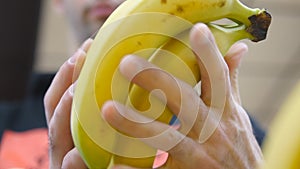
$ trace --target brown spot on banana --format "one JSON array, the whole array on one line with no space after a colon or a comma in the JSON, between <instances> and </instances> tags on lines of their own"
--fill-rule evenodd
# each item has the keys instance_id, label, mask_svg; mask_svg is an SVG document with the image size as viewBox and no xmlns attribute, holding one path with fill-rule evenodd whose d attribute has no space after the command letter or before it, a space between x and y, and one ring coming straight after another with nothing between
<instances>
[{"instance_id":1,"label":"brown spot on banana","mask_svg":"<svg viewBox=\"0 0 300 169\"><path fill-rule=\"evenodd\" d=\"M217 6L221 8L225 6L226 2L226 0L223 0L219 2L218 1Z\"/></svg>"},{"instance_id":2,"label":"brown spot on banana","mask_svg":"<svg viewBox=\"0 0 300 169\"><path fill-rule=\"evenodd\" d=\"M184 7L180 5L177 5L176 10L178 13L183 13L184 11Z\"/></svg>"},{"instance_id":3,"label":"brown spot on banana","mask_svg":"<svg viewBox=\"0 0 300 169\"><path fill-rule=\"evenodd\" d=\"M166 4L167 2L167 0L161 0L161 4Z\"/></svg>"}]
</instances>

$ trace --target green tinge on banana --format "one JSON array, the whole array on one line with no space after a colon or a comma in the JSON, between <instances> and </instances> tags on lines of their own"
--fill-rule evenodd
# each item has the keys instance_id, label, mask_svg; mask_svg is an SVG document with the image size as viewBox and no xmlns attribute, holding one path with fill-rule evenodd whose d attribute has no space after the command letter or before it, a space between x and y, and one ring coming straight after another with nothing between
<instances>
[{"instance_id":1,"label":"green tinge on banana","mask_svg":"<svg viewBox=\"0 0 300 169\"><path fill-rule=\"evenodd\" d=\"M128 54L136 54L157 65L162 69L190 84L194 85L200 81L199 71L194 54L189 45L188 31L195 23L200 22L207 23L214 35L220 51L224 55L232 44L241 39L249 39L253 41L259 41L265 39L270 21L270 15L264 10L248 8L237 0L165 0L128 0L121 4L108 19L98 33L89 51L84 65L78 80L73 103L71 125L73 138L75 145L90 169L107 168L113 158L114 163L121 163L139 167L151 167L156 154L156 150L148 146L139 139L130 137L118 132L103 120L101 116L101 108L104 102L113 99L132 107L142 113L168 124L173 115L170 110L147 91L137 86L132 84L119 73L118 68L121 58ZM237 25L218 25L210 23L223 18L231 19Z\"/></svg>"}]
</instances>

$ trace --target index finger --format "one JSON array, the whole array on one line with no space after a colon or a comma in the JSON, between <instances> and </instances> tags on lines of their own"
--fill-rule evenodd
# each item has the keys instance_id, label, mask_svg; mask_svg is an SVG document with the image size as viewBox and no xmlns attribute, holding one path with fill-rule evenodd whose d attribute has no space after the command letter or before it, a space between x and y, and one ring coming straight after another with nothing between
<instances>
[{"instance_id":1,"label":"index finger","mask_svg":"<svg viewBox=\"0 0 300 169\"><path fill-rule=\"evenodd\" d=\"M205 24L199 23L192 28L191 35L191 45L193 49L197 56L198 61L201 72L201 97L203 101L209 106L209 110L208 115L204 123L200 133L199 141L204 142L210 137L217 128L222 117L226 103L226 102L230 95L230 86L229 73L228 68L225 61L216 44L213 36L209 29Z\"/></svg>"}]
</instances>

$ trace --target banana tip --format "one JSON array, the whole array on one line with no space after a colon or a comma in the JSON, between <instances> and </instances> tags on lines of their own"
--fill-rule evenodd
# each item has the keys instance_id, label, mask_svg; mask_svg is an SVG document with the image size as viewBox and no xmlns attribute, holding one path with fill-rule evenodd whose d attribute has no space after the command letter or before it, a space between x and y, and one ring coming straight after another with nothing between
<instances>
[{"instance_id":1,"label":"banana tip","mask_svg":"<svg viewBox=\"0 0 300 169\"><path fill-rule=\"evenodd\" d=\"M267 34L268 30L269 27L271 22L271 18L272 18L270 13L269 13L265 10L262 11L262 12L256 15L253 15L248 18L251 23L249 27L247 28L247 32L249 32L253 37L252 41L255 42L257 42L266 39Z\"/></svg>"}]
</instances>

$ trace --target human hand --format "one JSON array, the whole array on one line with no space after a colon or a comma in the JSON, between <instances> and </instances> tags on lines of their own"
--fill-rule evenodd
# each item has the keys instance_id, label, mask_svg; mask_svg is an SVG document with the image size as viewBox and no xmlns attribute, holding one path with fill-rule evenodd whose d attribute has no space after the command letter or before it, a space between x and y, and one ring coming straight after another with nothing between
<instances>
[{"instance_id":1,"label":"human hand","mask_svg":"<svg viewBox=\"0 0 300 169\"><path fill-rule=\"evenodd\" d=\"M137 138L155 138L147 140L143 139L144 142L155 148L168 152L169 156L167 161L161 168L179 169L194 168L210 169L215 168L247 168L252 169L258 166L262 159L262 154L259 146L254 136L249 118L246 112L241 105L241 101L238 88L237 77L237 72L241 58L247 50L247 46L242 43L234 44L224 59L221 55L217 48L212 35L208 28L203 24L198 24L193 29L191 33L191 43L194 50L198 57L198 62L201 72L201 92L200 97L192 87L161 70L148 62L138 57L132 56L128 56L122 60L120 70L122 74L133 82L150 91L155 89L159 89L164 92L168 106L180 121L180 128L177 130L166 124L156 121L149 123L138 123L135 121L149 121L149 119L117 102L113 101L109 101L102 106L102 115L109 124L121 132ZM132 167L126 166L115 166L115 168L128 169L132 169ZM136 118L134 121L128 120Z\"/></svg>"},{"instance_id":2,"label":"human hand","mask_svg":"<svg viewBox=\"0 0 300 169\"><path fill-rule=\"evenodd\" d=\"M204 118L209 110L211 98L210 81L209 73L201 71L202 81L201 88L202 92L201 96L196 95L192 87L180 82L180 86L185 92L189 100L195 101L190 103L186 100L181 100L187 105L181 109L185 112L189 105L195 103L194 107L198 107L197 118L190 131L185 135L175 130L170 130L171 137L178 138L181 140L176 146L168 150L170 156L163 168L197 168L201 166L209 168L215 168L219 167L224 168L253 168L261 159L261 154L260 149L253 136L250 122L246 113L241 106L237 82L237 68L240 62L242 55L247 51L247 47L243 44L239 43L233 46L225 58L226 64L221 56L216 53L217 49L213 43L202 43L206 35L211 36L210 32L203 28L199 29L205 33L198 32L195 27L192 33L191 40L196 53L205 53L205 56L199 55L201 57L219 58L221 62L216 62L221 65L214 67L220 72L220 77L215 79L226 82L226 103L223 114L222 119L213 135L206 142L199 144L199 137L200 129L203 125ZM87 168L73 144L70 129L70 117L73 88L72 83L76 80L80 70L80 66L74 70L75 63L70 62L66 62L59 70L45 97L45 106L47 119L49 127L50 153L50 168ZM135 113L114 102L108 102L103 108L103 115L108 122L117 129L135 137L139 137L146 133L143 137L147 137L165 130L169 126L155 121L144 127L129 121L119 114ZM178 96L173 98L172 92L176 94L177 89L173 87L169 88L169 84L175 79L161 72L152 72L150 71L140 75L133 81L149 90L153 89L157 87L163 89L166 93L168 97L168 104L176 114L180 106L178 100ZM138 66L149 66L149 63L138 58L128 57L122 61L123 69L121 69L125 76L136 73L132 72L125 67ZM83 63L85 54L91 42L87 42L81 48L84 52L81 50L77 51L74 57L80 65ZM181 129L189 122L188 115L184 113L181 119ZM143 77L152 77L162 79L157 83L148 84L150 79L143 81ZM164 141L158 140L156 142L147 144L156 148L164 150L160 143ZM117 112L115 105L122 108L123 112ZM204 70L204 64L199 60L199 66ZM122 168L131 168L126 166L114 166ZM132 64L129 60L135 61Z\"/></svg>"},{"instance_id":3,"label":"human hand","mask_svg":"<svg viewBox=\"0 0 300 169\"><path fill-rule=\"evenodd\" d=\"M89 39L83 43L83 44L70 59L63 64L55 76L50 86L45 95L44 100L44 104L47 122L49 129L49 160L50 169L56 169L60 168L71 169L82 169L87 168L74 145L71 134L70 127L70 118L71 108L73 96L74 84L78 77L80 71L85 59L86 54L93 40Z\"/></svg>"}]
</instances>

